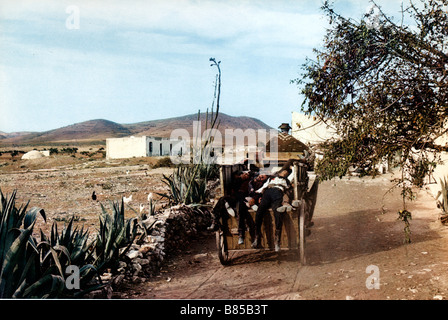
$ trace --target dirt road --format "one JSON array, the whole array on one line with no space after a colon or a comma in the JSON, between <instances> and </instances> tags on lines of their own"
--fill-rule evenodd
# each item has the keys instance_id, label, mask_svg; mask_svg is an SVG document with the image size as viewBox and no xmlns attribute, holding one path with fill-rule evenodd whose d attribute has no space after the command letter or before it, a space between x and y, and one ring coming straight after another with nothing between
<instances>
[{"instance_id":1,"label":"dirt road","mask_svg":"<svg viewBox=\"0 0 448 320\"><path fill-rule=\"evenodd\" d=\"M215 247L215 234L205 234L181 255L172 257L162 269L160 275L115 294L115 298L158 299L396 299L448 299L448 227L442 226L438 220L439 212L435 207L434 199L424 191L420 192L415 202L408 204L413 216L411 223L411 244L404 244L403 222L397 220L397 211L402 208L399 190L384 195L390 186L390 176L384 175L372 180L368 177L328 181L320 185L311 236L307 238L307 266L299 266L297 252L285 251L279 255L266 251L234 252L232 265L224 267L220 264ZM119 163L113 167L100 161L77 162L59 164L60 158L48 159L43 164L24 160L16 162L16 172L1 172L0 177L0 189L7 194L18 188L19 204L31 200L30 205L45 208L48 222L39 224L46 231L55 220L61 223L73 215L79 218L79 223L95 230L101 208L99 203L118 199L122 196L134 195L133 201L128 205L138 210L140 203L145 203L149 192L163 192L162 173L170 171L163 168L149 170L148 163ZM101 200L94 203L90 197L94 189ZM369 286L379 285L378 289L366 288L366 281Z\"/></svg>"},{"instance_id":2,"label":"dirt road","mask_svg":"<svg viewBox=\"0 0 448 320\"><path fill-rule=\"evenodd\" d=\"M413 215L411 226L411 244L404 244L403 222L397 220L397 212L402 206L399 190L385 194L390 187L389 176L373 179L369 178L357 178L329 181L321 183L311 235L307 239L307 266L299 265L297 252L284 251L279 254L267 251L233 252L233 264L223 267L219 262L215 246L214 234L205 234L190 248L182 254L172 258L162 270L159 276L115 294L117 298L152 299L352 299L448 299L448 228L440 224L437 211L434 206L434 199L424 191L419 193L416 201L408 205Z\"/></svg>"}]
</instances>

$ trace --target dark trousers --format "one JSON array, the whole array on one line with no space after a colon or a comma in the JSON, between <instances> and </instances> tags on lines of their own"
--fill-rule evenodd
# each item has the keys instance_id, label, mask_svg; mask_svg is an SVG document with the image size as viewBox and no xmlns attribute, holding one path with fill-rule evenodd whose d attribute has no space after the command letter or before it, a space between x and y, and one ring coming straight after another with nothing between
<instances>
[{"instance_id":1,"label":"dark trousers","mask_svg":"<svg viewBox=\"0 0 448 320\"><path fill-rule=\"evenodd\" d=\"M281 231L283 219L282 213L276 211L278 207L282 206L283 200L283 191L278 188L269 188L265 189L255 217L256 231L258 236L262 235L261 234L261 228L263 221L264 216L268 211L271 207L274 213L276 231Z\"/></svg>"},{"instance_id":2,"label":"dark trousers","mask_svg":"<svg viewBox=\"0 0 448 320\"><path fill-rule=\"evenodd\" d=\"M238 231L240 236L244 237L247 225L250 225L251 219L249 219L249 215L248 208L245 203L245 197L246 195L241 193L237 193L235 196L236 204L234 208L236 208L238 213Z\"/></svg>"},{"instance_id":3,"label":"dark trousers","mask_svg":"<svg viewBox=\"0 0 448 320\"><path fill-rule=\"evenodd\" d=\"M227 223L229 216L225 207L225 202L227 202L233 209L237 211L238 227L238 231L240 236L244 237L246 228L248 224L251 234L253 234L253 221L249 214L248 209L244 201L246 195L239 193L232 196L226 196L219 199L213 210L213 212L215 223L219 223L219 219L223 220L222 221L222 226L227 230Z\"/></svg>"}]
</instances>

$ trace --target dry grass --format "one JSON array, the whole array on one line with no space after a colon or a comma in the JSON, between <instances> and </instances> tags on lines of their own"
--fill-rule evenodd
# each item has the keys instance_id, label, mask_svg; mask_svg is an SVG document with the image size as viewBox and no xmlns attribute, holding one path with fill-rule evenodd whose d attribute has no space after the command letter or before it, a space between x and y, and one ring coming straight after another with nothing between
<instances>
[{"instance_id":1,"label":"dry grass","mask_svg":"<svg viewBox=\"0 0 448 320\"><path fill-rule=\"evenodd\" d=\"M36 232L40 228L47 232L54 220L61 226L73 216L75 217L77 224L86 226L95 233L97 226L102 204L111 212L110 201L121 201L122 197L132 197L132 201L126 204L126 212L129 217L135 217L140 210L140 205L145 205L144 210L148 211L147 198L149 193L153 193L157 199L156 192L165 193L167 189L162 180L162 174L168 174L172 172L173 168L161 168L153 169L152 166L158 161L158 157L150 158L137 158L109 161L103 158L93 158L82 156L78 152L75 156L63 155L57 155L33 160L9 159L0 159L0 188L6 195L14 190L18 190L18 205L30 201L30 206L42 207L47 213L47 224L40 220ZM166 204L160 197L157 204L159 208ZM94 190L98 196L97 201L93 201L91 197Z\"/></svg>"}]
</instances>

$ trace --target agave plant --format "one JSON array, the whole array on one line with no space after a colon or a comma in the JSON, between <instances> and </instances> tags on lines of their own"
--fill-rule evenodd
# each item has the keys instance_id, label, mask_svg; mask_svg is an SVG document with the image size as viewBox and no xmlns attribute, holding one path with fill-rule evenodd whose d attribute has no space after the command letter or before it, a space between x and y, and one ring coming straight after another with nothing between
<instances>
[{"instance_id":1,"label":"agave plant","mask_svg":"<svg viewBox=\"0 0 448 320\"><path fill-rule=\"evenodd\" d=\"M16 200L16 191L8 198L4 196L0 189L1 200L0 221L0 298L41 298L74 297L82 295L89 291L99 288L101 284L92 280L96 274L95 266L85 263L89 258L93 243L87 245L88 233L72 229L73 219L59 236L57 230L57 225L53 224L50 238L46 237L41 230L41 238L39 242L33 235L33 230L38 213L46 220L45 210L35 207L27 211L28 203L18 209L15 204ZM67 289L65 273L67 266L73 264L80 267L79 271L80 289L72 291Z\"/></svg>"},{"instance_id":2,"label":"agave plant","mask_svg":"<svg viewBox=\"0 0 448 320\"><path fill-rule=\"evenodd\" d=\"M41 248L41 268L47 268L49 271L52 267L54 272L58 271L61 272L66 270L68 266L80 266L79 272L80 290L71 291L64 291L64 296L81 296L93 290L96 290L102 287L102 284L93 280L99 274L99 270L92 264L94 259L93 257L95 241L89 241L89 232L82 227L80 231L77 227L73 229L73 223L76 217L72 217L68 223L59 234L57 224L53 223L51 230L50 237L47 237L41 230L41 241L39 244Z\"/></svg>"},{"instance_id":3,"label":"agave plant","mask_svg":"<svg viewBox=\"0 0 448 320\"><path fill-rule=\"evenodd\" d=\"M98 289L104 285L97 276L108 268L114 268L133 242L137 234L137 218L125 220L124 203L113 203L113 212L111 216L102 206L103 212L100 218L100 226L98 234L93 241L89 241L89 234L87 230L74 228L72 218L59 234L56 222L52 225L50 235L46 236L41 229L39 242L33 235L34 225L39 214L46 220L45 210L35 207L28 210L28 203L20 208L16 208L16 191L9 197L5 197L0 189L0 298L40 298L79 297L90 291ZM78 266L80 287L75 289L66 286L67 277L65 273L69 266Z\"/></svg>"},{"instance_id":4,"label":"agave plant","mask_svg":"<svg viewBox=\"0 0 448 320\"><path fill-rule=\"evenodd\" d=\"M84 226L79 231L77 227L73 229L73 223L76 217L72 217L69 222L64 228L59 236L57 224L53 223L51 230L50 236L48 239L41 231L41 237L42 241L46 241L51 247L63 247L68 260L75 265L80 265L85 262L89 262L92 260L94 241L88 242L89 238L89 234L88 230L84 231Z\"/></svg>"},{"instance_id":5,"label":"agave plant","mask_svg":"<svg viewBox=\"0 0 448 320\"><path fill-rule=\"evenodd\" d=\"M93 264L100 270L104 270L108 268L116 268L120 259L129 249L137 235L138 224L136 218L133 218L125 220L124 203L123 198L120 206L118 202L113 202L113 215L108 214L103 205L101 205L103 213L100 219L100 227L96 238L95 253L95 260ZM125 250L119 250L123 248Z\"/></svg>"},{"instance_id":6,"label":"agave plant","mask_svg":"<svg viewBox=\"0 0 448 320\"><path fill-rule=\"evenodd\" d=\"M186 166L180 166L169 176L163 175L163 182L169 187L169 194L158 194L169 199L172 204L192 204L205 203L208 195L207 188L207 178L202 178L199 176L199 172L196 167Z\"/></svg>"},{"instance_id":7,"label":"agave plant","mask_svg":"<svg viewBox=\"0 0 448 320\"><path fill-rule=\"evenodd\" d=\"M45 211L39 208L35 207L27 211L28 203L18 209L15 204L16 200L16 191L8 198L4 196L0 189L1 204L0 213L0 298L6 298L23 296L32 293L35 289L40 287L47 282L54 280L49 278L41 279L37 270L35 263L39 255L38 246L32 234L37 215L40 214L46 220ZM47 296L60 291L61 278L54 277L55 284L51 290L45 293Z\"/></svg>"}]
</instances>

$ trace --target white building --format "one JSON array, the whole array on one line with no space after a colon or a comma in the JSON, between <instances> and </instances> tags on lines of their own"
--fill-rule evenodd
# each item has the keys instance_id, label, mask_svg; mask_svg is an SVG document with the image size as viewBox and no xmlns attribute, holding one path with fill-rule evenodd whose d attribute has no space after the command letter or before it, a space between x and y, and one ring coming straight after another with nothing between
<instances>
[{"instance_id":1,"label":"white building","mask_svg":"<svg viewBox=\"0 0 448 320\"><path fill-rule=\"evenodd\" d=\"M106 139L106 159L115 159L139 157L182 155L185 151L185 141L159 137L149 136L129 136L131 137L115 138L110 138Z\"/></svg>"},{"instance_id":2,"label":"white building","mask_svg":"<svg viewBox=\"0 0 448 320\"><path fill-rule=\"evenodd\" d=\"M327 124L318 121L315 117L306 115L302 113L296 112L292 112L292 136L307 145L315 145L325 141L332 138L336 138L336 134L334 128L332 128Z\"/></svg>"},{"instance_id":3,"label":"white building","mask_svg":"<svg viewBox=\"0 0 448 320\"><path fill-rule=\"evenodd\" d=\"M315 154L317 160L323 157L322 151L317 146L321 143L333 139L333 140L338 138L335 128L331 127L331 120L325 123L316 119L315 117L306 115L298 112L292 112L292 136L311 148ZM378 172L382 174L389 172L389 163L385 160L376 165Z\"/></svg>"}]
</instances>

